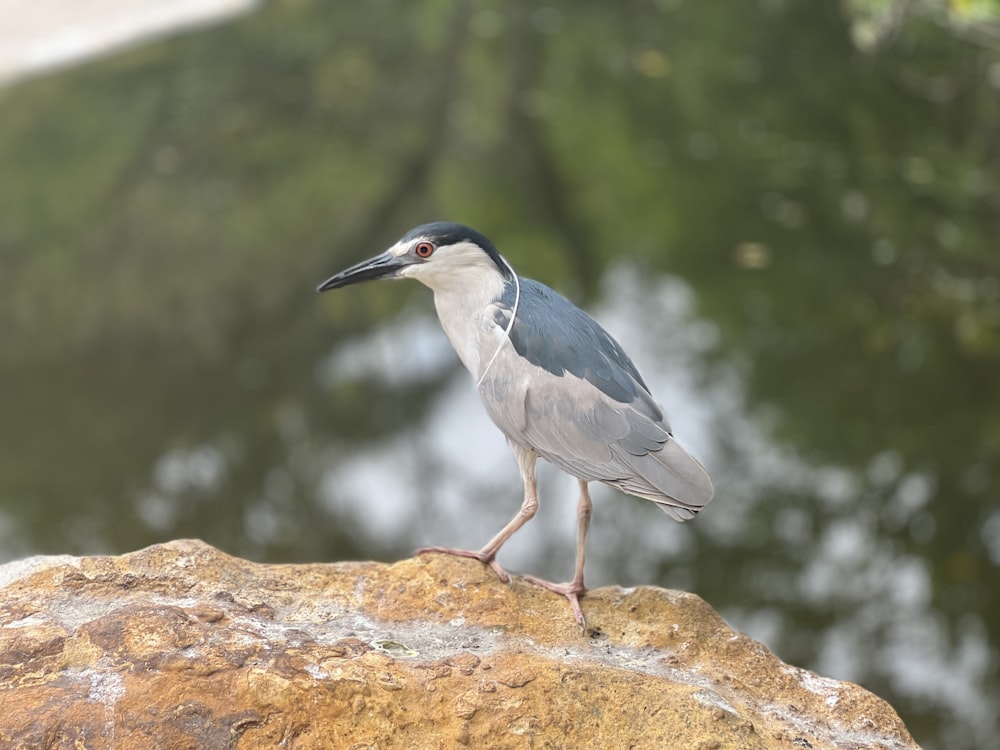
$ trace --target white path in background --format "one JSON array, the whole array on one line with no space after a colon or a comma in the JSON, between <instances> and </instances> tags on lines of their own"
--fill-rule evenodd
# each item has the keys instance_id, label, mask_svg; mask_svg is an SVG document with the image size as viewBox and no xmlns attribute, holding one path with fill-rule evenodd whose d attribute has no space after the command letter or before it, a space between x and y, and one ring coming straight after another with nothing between
<instances>
[{"instance_id":1,"label":"white path in background","mask_svg":"<svg viewBox=\"0 0 1000 750\"><path fill-rule=\"evenodd\" d=\"M215 22L249 10L258 0L0 0L0 83L58 68L157 36L161 36L185 28Z\"/></svg>"}]
</instances>

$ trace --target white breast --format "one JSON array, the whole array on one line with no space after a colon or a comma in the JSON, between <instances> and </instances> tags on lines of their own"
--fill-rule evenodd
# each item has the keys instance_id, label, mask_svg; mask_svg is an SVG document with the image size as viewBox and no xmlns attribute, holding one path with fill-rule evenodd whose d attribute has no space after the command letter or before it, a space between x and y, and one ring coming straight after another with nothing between
<instances>
[{"instance_id":1,"label":"white breast","mask_svg":"<svg viewBox=\"0 0 1000 750\"><path fill-rule=\"evenodd\" d=\"M503 339L503 332L492 319L491 304L502 292L502 281L495 294L487 295L472 294L468 292L451 293L444 291L435 291L435 305L441 325L466 369L478 380L482 374L481 369L486 366Z\"/></svg>"}]
</instances>

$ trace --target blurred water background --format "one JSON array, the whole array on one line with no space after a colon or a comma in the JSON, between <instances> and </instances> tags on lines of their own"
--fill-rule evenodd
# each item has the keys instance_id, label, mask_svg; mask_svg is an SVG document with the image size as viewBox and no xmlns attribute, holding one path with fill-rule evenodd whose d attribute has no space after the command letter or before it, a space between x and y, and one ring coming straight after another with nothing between
<instances>
[{"instance_id":1,"label":"blurred water background","mask_svg":"<svg viewBox=\"0 0 1000 750\"><path fill-rule=\"evenodd\" d=\"M924 748L1000 748L1000 10L996 2L758 0L744 3L444 2L284 0L187 4L8 0L0 44L0 358L0 561L38 553L118 553L178 537L199 537L236 555L262 561L395 560L423 543L479 547L520 505L516 465L438 327L428 291L415 283L383 283L315 297L313 287L331 273L380 251L412 225L439 218L467 222L487 234L523 274L544 280L592 311L626 346L670 416L678 436L711 467L718 497L693 524L676 525L649 504L596 486L587 583L668 586L694 591L786 660L869 688L893 703ZM550 468L542 470L542 512L500 555L510 569L564 580L573 566L575 481Z\"/></svg>"}]
</instances>

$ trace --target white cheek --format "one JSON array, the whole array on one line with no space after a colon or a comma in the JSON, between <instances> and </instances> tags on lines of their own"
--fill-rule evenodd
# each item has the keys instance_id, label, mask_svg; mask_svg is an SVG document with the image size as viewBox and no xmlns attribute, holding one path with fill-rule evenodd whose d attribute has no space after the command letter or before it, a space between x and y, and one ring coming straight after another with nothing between
<instances>
[{"instance_id":1,"label":"white cheek","mask_svg":"<svg viewBox=\"0 0 1000 750\"><path fill-rule=\"evenodd\" d=\"M416 280L431 288L435 288L440 269L425 263L418 263L406 266L401 269L397 275L401 278L407 278Z\"/></svg>"},{"instance_id":2,"label":"white cheek","mask_svg":"<svg viewBox=\"0 0 1000 750\"><path fill-rule=\"evenodd\" d=\"M427 272L427 268L425 264L421 263L414 264L405 266L400 270L398 276L406 278L418 278Z\"/></svg>"}]
</instances>

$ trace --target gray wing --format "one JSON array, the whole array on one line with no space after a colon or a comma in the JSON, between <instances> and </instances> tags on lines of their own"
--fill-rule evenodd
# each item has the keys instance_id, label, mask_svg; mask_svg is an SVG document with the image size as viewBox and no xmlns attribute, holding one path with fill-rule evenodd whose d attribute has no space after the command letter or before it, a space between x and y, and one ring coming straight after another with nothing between
<instances>
[{"instance_id":1,"label":"gray wing","mask_svg":"<svg viewBox=\"0 0 1000 750\"><path fill-rule=\"evenodd\" d=\"M480 386L480 393L492 419L513 442L533 448L539 455L565 471L586 481L601 481L655 502L676 520L690 520L712 497L714 491L706 470L677 443L662 412L630 359L613 338L590 317L559 294L536 282L521 279L521 298L510 336ZM511 296L506 295L495 305L494 322L502 333L510 321Z\"/></svg>"}]
</instances>

